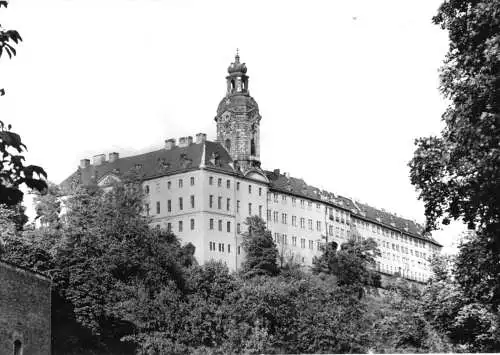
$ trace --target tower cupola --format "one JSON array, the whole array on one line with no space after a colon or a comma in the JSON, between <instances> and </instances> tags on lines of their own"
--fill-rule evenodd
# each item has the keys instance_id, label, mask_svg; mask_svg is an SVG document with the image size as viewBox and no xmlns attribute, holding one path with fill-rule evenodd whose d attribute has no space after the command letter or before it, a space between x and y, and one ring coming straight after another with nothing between
<instances>
[{"instance_id":1,"label":"tower cupola","mask_svg":"<svg viewBox=\"0 0 500 355\"><path fill-rule=\"evenodd\" d=\"M235 57L235 61L228 66L228 74L230 74L226 77L227 83L227 95L230 95L244 93L248 93L248 76L246 75L247 69L246 64L240 62L240 57L237 49L237 53Z\"/></svg>"},{"instance_id":2,"label":"tower cupola","mask_svg":"<svg viewBox=\"0 0 500 355\"><path fill-rule=\"evenodd\" d=\"M219 104L215 120L217 123L217 141L226 148L237 166L244 170L254 167L260 167L260 122L261 118L258 106L254 99L249 95L247 69L246 64L240 62L240 57L237 50L234 62L231 63L228 68L228 76L226 76L227 86L227 91L225 96Z\"/></svg>"}]
</instances>

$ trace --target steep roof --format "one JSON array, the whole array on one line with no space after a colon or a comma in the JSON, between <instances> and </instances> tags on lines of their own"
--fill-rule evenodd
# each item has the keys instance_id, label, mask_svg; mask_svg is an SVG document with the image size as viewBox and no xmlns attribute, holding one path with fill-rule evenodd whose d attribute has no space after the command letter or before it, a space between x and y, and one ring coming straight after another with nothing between
<instances>
[{"instance_id":1,"label":"steep roof","mask_svg":"<svg viewBox=\"0 0 500 355\"><path fill-rule=\"evenodd\" d=\"M423 227L415 222L375 208L368 205L353 201L349 198L338 195L309 185L302 179L295 178L284 174L280 174L279 170L265 171L270 183L271 189L321 202L327 203L341 209L347 210L357 217L388 228L397 230L402 232L424 240L429 241L436 245L442 246L431 237L423 234Z\"/></svg>"},{"instance_id":2,"label":"steep roof","mask_svg":"<svg viewBox=\"0 0 500 355\"><path fill-rule=\"evenodd\" d=\"M161 176L176 174L199 169L201 164L206 168L223 172L236 174L240 173L233 168L231 157L224 147L218 143L207 141L200 143L193 143L183 147L175 146L170 149L162 149L138 155L119 158L113 162L105 161L101 164L97 165L90 165L85 168L79 168L60 184L61 188L65 191L70 191L73 183L76 180L83 185L87 185L99 182L102 178L111 174L117 176L133 171L139 172L145 180Z\"/></svg>"}]
</instances>

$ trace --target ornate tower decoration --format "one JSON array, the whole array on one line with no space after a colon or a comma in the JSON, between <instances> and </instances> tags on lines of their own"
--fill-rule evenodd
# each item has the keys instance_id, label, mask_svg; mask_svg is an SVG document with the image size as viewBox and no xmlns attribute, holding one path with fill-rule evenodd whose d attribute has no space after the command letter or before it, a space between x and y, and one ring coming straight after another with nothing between
<instances>
[{"instance_id":1,"label":"ornate tower decoration","mask_svg":"<svg viewBox=\"0 0 500 355\"><path fill-rule=\"evenodd\" d=\"M217 123L217 141L224 146L240 169L244 171L253 167L260 168L260 131L259 127L261 118L257 104L253 98L249 95L247 69L245 63L240 63L240 59L238 51L235 57L235 62L228 67L227 86L227 90L226 95L219 104L215 120Z\"/></svg>"}]
</instances>

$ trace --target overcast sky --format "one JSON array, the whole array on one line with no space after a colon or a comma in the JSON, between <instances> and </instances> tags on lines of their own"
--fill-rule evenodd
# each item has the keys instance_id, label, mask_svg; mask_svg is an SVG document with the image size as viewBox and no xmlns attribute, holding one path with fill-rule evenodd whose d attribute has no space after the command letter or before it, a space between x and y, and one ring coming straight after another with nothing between
<instances>
[{"instance_id":1,"label":"overcast sky","mask_svg":"<svg viewBox=\"0 0 500 355\"><path fill-rule=\"evenodd\" d=\"M259 104L261 116L261 158L263 168L270 170L278 168L311 184L423 222L423 206L409 180L408 162L413 156L415 137L439 134L442 127L441 115L447 105L438 90L438 71L448 47L447 33L430 22L442 0L344 1L263 1L71 0L12 0L8 9L0 12L2 25L19 31L24 40L17 48L19 53L12 61L2 57L0 65L0 87L6 87L7 95L0 100L1 120L12 125L28 147L27 162L45 167L51 181L59 183L76 169L80 159L114 151L126 156L161 148L165 139L205 132L210 140L215 138L215 116L218 103L225 96L227 67L233 61L236 48L240 49L241 60L247 63L250 93ZM457 232L457 226L434 235L448 248Z\"/></svg>"}]
</instances>

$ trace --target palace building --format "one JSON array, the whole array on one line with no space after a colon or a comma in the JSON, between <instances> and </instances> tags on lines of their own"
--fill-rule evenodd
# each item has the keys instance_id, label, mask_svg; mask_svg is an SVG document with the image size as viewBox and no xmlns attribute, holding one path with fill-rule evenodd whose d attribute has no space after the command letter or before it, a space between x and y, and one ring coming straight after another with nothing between
<instances>
[{"instance_id":1,"label":"palace building","mask_svg":"<svg viewBox=\"0 0 500 355\"><path fill-rule=\"evenodd\" d=\"M215 141L209 141L204 133L173 139L167 139L163 148L140 155L121 157L116 152L110 153L107 160L104 154L94 156L91 164L89 159L82 159L78 169L60 185L68 187L74 179L83 184L94 183L104 188L121 179L122 174L133 170L141 173L146 197L146 212L158 228L168 228L185 243L190 242L196 247L195 256L200 263L210 260L223 260L231 270L238 269L245 258L241 243L247 217L257 215L265 220L274 237L280 253L288 260L310 267L314 257L320 255L322 245L327 241L336 241L339 245L351 237L376 239L382 255L377 259L377 269L384 274L399 274L411 280L424 281L431 275L428 258L443 247L423 231L423 227L412 221L312 186L277 169L264 171L260 162L260 117L258 103L250 96L247 69L237 53L234 63L230 64L226 78L227 91L217 107Z\"/></svg>"}]
</instances>

